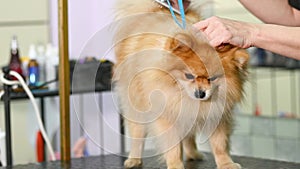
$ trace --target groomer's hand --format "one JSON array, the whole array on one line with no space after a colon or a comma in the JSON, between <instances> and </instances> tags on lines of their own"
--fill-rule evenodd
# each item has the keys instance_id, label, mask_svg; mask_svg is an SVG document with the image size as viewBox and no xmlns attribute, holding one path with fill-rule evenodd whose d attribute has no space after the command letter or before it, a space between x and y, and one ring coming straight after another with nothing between
<instances>
[{"instance_id":1,"label":"groomer's hand","mask_svg":"<svg viewBox=\"0 0 300 169\"><path fill-rule=\"evenodd\" d=\"M178 0L170 0L170 2L173 8L177 9L178 11L179 9L179 7ZM185 10L188 8L191 2L190 0L183 0L183 5Z\"/></svg>"},{"instance_id":2,"label":"groomer's hand","mask_svg":"<svg viewBox=\"0 0 300 169\"><path fill-rule=\"evenodd\" d=\"M253 41L256 37L258 30L257 28L256 30L255 24L246 23L227 19L216 17L214 16L207 19L194 24L194 27L198 30L202 31L212 46L217 48L221 47L225 44L230 44L243 48L247 48L252 46L253 42Z\"/></svg>"}]
</instances>

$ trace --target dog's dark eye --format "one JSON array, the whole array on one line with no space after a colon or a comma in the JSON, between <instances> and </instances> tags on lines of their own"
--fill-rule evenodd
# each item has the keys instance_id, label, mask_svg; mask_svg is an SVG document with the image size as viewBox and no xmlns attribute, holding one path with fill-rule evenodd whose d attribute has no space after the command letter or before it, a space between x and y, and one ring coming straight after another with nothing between
<instances>
[{"instance_id":1,"label":"dog's dark eye","mask_svg":"<svg viewBox=\"0 0 300 169\"><path fill-rule=\"evenodd\" d=\"M193 75L189 73L185 73L185 77L188 79L193 80L195 78L194 75Z\"/></svg>"},{"instance_id":2,"label":"dog's dark eye","mask_svg":"<svg viewBox=\"0 0 300 169\"><path fill-rule=\"evenodd\" d=\"M210 78L208 78L208 81L213 81L217 79L218 77L219 76L214 76Z\"/></svg>"}]
</instances>

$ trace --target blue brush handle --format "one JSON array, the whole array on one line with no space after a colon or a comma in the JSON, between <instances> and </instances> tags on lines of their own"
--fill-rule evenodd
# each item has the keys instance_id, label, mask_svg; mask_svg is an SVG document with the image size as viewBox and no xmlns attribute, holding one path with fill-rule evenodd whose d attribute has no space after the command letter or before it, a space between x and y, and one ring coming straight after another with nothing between
<instances>
[{"instance_id":1,"label":"blue brush handle","mask_svg":"<svg viewBox=\"0 0 300 169\"><path fill-rule=\"evenodd\" d=\"M184 7L183 2L182 0L178 0L179 7L181 18L182 23L179 22L176 17L174 13L173 9L169 0L167 0L169 7L171 13L173 18L175 21L181 28L185 29L186 27L186 21Z\"/></svg>"}]
</instances>

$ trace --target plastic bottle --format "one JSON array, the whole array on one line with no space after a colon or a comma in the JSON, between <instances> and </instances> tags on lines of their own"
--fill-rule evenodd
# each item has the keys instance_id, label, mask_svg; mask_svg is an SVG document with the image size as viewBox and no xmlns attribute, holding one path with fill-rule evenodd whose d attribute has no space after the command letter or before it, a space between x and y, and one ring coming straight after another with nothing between
<instances>
[{"instance_id":1,"label":"plastic bottle","mask_svg":"<svg viewBox=\"0 0 300 169\"><path fill-rule=\"evenodd\" d=\"M10 54L11 56L9 66L10 70L15 71L20 74L23 78L25 80L23 73L21 60L20 60L18 44L16 35L15 37L14 35L11 42L11 49ZM11 76L9 78L13 80L18 80L15 77Z\"/></svg>"},{"instance_id":2,"label":"plastic bottle","mask_svg":"<svg viewBox=\"0 0 300 169\"><path fill-rule=\"evenodd\" d=\"M27 83L28 81L28 76L27 67L30 59L29 56L21 56L20 58L22 65L23 74L26 79Z\"/></svg>"},{"instance_id":3,"label":"plastic bottle","mask_svg":"<svg viewBox=\"0 0 300 169\"><path fill-rule=\"evenodd\" d=\"M36 59L37 55L35 48L35 46L33 45L31 45L29 51L29 55L30 59L28 65L28 78L29 86L37 86L39 81L39 65Z\"/></svg>"},{"instance_id":4,"label":"plastic bottle","mask_svg":"<svg viewBox=\"0 0 300 169\"><path fill-rule=\"evenodd\" d=\"M39 81L41 82L45 82L46 80L46 75L45 66L46 62L45 49L44 45L40 44L38 44L36 48L37 50L37 57L36 59L39 65Z\"/></svg>"},{"instance_id":5,"label":"plastic bottle","mask_svg":"<svg viewBox=\"0 0 300 169\"><path fill-rule=\"evenodd\" d=\"M45 62L46 78L46 80L47 82L56 79L56 66L57 66L59 62L58 53L58 49L52 45L51 44L47 44L46 50L46 54L45 54L47 62ZM57 83L52 83L48 85L49 89L56 89L57 87Z\"/></svg>"}]
</instances>

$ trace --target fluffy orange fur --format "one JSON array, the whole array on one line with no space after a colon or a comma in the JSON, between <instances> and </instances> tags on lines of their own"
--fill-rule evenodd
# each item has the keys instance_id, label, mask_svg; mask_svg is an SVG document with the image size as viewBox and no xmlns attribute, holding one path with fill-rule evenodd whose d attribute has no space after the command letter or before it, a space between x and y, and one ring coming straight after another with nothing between
<instances>
[{"instance_id":1,"label":"fluffy orange fur","mask_svg":"<svg viewBox=\"0 0 300 169\"><path fill-rule=\"evenodd\" d=\"M241 101L243 94L243 84L246 79L248 56L244 50L229 45L221 50L213 49L200 34L192 29L183 30L176 26L168 10L160 7L148 0L128 0L120 2L118 10L118 25L115 40L116 44L115 49L117 60L114 72L114 76L116 83L115 89L119 97L121 107L132 141L129 157L124 164L126 168L132 168L142 164L142 154L145 138L150 136L156 140L158 150L164 154L168 169L184 169L182 154L183 151L187 159L200 160L204 157L197 149L195 138L197 133L205 134L209 139L218 169L239 169L240 165L232 161L229 154L229 138L232 131L233 121L232 109L235 104ZM197 8L193 3L186 15L190 24L200 20Z\"/></svg>"}]
</instances>

